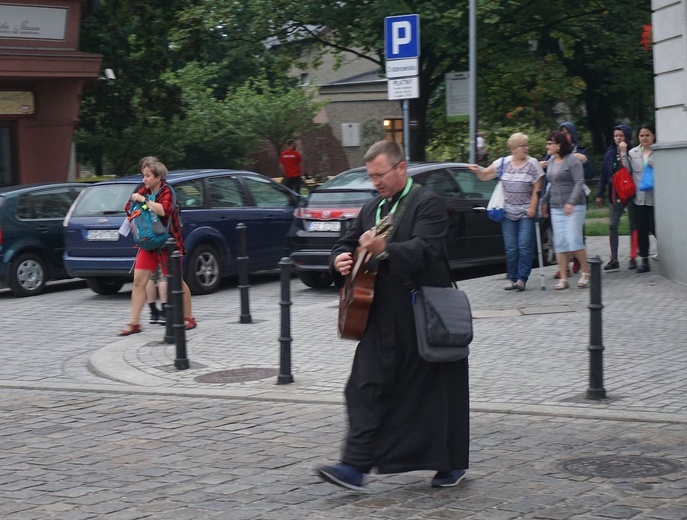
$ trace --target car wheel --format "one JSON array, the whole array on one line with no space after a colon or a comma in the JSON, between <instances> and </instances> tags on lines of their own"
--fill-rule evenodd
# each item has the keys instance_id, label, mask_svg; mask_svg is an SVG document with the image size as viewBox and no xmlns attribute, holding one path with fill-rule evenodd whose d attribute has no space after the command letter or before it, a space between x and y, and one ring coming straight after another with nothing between
<instances>
[{"instance_id":1,"label":"car wheel","mask_svg":"<svg viewBox=\"0 0 687 520\"><path fill-rule=\"evenodd\" d=\"M190 289L192 294L209 294L217 290L221 282L220 267L220 256L215 248L207 244L200 244L192 253L188 263L186 281Z\"/></svg>"},{"instance_id":2,"label":"car wheel","mask_svg":"<svg viewBox=\"0 0 687 520\"><path fill-rule=\"evenodd\" d=\"M41 257L33 253L23 253L16 257L16 259L12 262L9 275L9 287L13 294L20 297L34 296L40 294L44 291L47 280L47 270L45 262Z\"/></svg>"},{"instance_id":3,"label":"car wheel","mask_svg":"<svg viewBox=\"0 0 687 520\"><path fill-rule=\"evenodd\" d=\"M102 295L112 295L117 293L121 289L125 282L119 280L100 277L101 278L90 278L86 280L89 287L92 290L96 293Z\"/></svg>"},{"instance_id":4,"label":"car wheel","mask_svg":"<svg viewBox=\"0 0 687 520\"><path fill-rule=\"evenodd\" d=\"M330 274L326 272L318 271L299 271L298 275L301 281L307 286L313 288L320 289L329 287L332 284L333 280Z\"/></svg>"}]
</instances>

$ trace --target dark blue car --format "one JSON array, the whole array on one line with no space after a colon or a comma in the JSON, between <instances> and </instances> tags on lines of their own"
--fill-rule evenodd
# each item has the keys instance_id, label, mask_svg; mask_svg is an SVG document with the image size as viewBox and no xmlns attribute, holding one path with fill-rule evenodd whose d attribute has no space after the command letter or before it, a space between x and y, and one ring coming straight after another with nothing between
<instances>
[{"instance_id":1,"label":"dark blue car","mask_svg":"<svg viewBox=\"0 0 687 520\"><path fill-rule=\"evenodd\" d=\"M184 258L184 277L193 294L206 294L215 291L224 277L237 273L238 240L237 225L242 222L246 227L246 241L250 272L277 269L279 260L286 255L286 234L291 225L298 202L298 195L267 177L252 172L231 170L187 170L168 172L167 181L175 190L183 228L184 243L187 253ZM64 261L67 270L71 276L85 278L92 290L100 294L114 294L127 282L133 279L133 266L137 251L130 235L125 237L118 232L126 216L124 208L132 193L142 185L141 175L136 175L98 183L91 186L78 197L64 221L65 250Z\"/></svg>"},{"instance_id":2,"label":"dark blue car","mask_svg":"<svg viewBox=\"0 0 687 520\"><path fill-rule=\"evenodd\" d=\"M81 183L44 183L0 188L0 286L7 287L17 296L33 296L43 292L47 281L68 278L63 262L64 242L62 225L64 218L76 197L88 185Z\"/></svg>"}]
</instances>

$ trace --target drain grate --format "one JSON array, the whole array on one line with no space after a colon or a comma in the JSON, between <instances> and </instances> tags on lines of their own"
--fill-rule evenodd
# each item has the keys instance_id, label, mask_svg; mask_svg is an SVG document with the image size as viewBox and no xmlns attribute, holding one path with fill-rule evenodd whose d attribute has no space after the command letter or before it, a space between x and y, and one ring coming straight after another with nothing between
<instances>
[{"instance_id":1,"label":"drain grate","mask_svg":"<svg viewBox=\"0 0 687 520\"><path fill-rule=\"evenodd\" d=\"M639 456L603 456L599 457L587 457L569 460L561 464L562 469L574 475L610 478L636 478L665 475L679 471L683 468L679 463L665 459Z\"/></svg>"},{"instance_id":2,"label":"drain grate","mask_svg":"<svg viewBox=\"0 0 687 520\"><path fill-rule=\"evenodd\" d=\"M276 376L280 373L278 369L268 368L240 368L238 369L231 369L214 372L195 377L195 382L219 384L236 383L258 380Z\"/></svg>"}]
</instances>

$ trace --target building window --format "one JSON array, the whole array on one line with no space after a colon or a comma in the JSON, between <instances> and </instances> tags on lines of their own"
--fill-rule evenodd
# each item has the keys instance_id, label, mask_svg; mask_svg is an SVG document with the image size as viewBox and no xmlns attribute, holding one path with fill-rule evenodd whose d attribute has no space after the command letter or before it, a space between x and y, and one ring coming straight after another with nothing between
<instances>
[{"instance_id":1,"label":"building window","mask_svg":"<svg viewBox=\"0 0 687 520\"><path fill-rule=\"evenodd\" d=\"M396 118L394 119L384 119L385 140L395 141L397 143L401 146L403 146L403 118Z\"/></svg>"},{"instance_id":2,"label":"building window","mask_svg":"<svg viewBox=\"0 0 687 520\"><path fill-rule=\"evenodd\" d=\"M304 86L309 84L309 73L302 73L300 76L300 83L303 87Z\"/></svg>"}]
</instances>

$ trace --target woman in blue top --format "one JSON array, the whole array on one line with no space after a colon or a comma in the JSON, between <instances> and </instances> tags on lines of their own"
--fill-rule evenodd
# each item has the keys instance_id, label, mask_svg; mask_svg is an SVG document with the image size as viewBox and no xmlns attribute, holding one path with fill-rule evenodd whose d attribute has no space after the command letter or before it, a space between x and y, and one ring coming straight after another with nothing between
<instances>
[{"instance_id":1,"label":"woman in blue top","mask_svg":"<svg viewBox=\"0 0 687 520\"><path fill-rule=\"evenodd\" d=\"M524 291L532 268L535 220L537 214L538 198L544 173L538 161L528 155L529 147L528 136L522 133L515 133L506 141L512 155L495 160L491 165L483 169L475 164L469 166L479 179L483 181L500 177L504 190L504 203L505 216L502 222L502 227L507 263L507 275L510 282L505 286L506 290Z\"/></svg>"}]
</instances>

